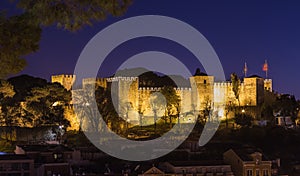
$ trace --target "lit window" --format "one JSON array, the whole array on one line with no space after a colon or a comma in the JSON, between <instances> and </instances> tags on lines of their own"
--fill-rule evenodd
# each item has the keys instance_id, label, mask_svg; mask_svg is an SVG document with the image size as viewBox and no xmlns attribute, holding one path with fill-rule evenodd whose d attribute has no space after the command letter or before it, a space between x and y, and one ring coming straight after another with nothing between
<instances>
[{"instance_id":1,"label":"lit window","mask_svg":"<svg viewBox=\"0 0 300 176\"><path fill-rule=\"evenodd\" d=\"M264 169L263 172L263 176L269 176L269 173L267 169Z\"/></svg>"},{"instance_id":2,"label":"lit window","mask_svg":"<svg viewBox=\"0 0 300 176\"><path fill-rule=\"evenodd\" d=\"M249 169L247 171L247 176L253 176L253 171Z\"/></svg>"}]
</instances>

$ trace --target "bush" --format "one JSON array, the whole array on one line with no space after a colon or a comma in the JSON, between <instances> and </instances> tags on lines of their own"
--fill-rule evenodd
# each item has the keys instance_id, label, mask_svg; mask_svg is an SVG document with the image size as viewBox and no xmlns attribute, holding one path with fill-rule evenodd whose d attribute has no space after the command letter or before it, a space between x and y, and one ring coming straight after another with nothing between
<instances>
[{"instance_id":1,"label":"bush","mask_svg":"<svg viewBox=\"0 0 300 176\"><path fill-rule=\"evenodd\" d=\"M251 126L253 118L251 115L247 114L236 114L235 118L234 119L235 123L243 127L247 127Z\"/></svg>"}]
</instances>

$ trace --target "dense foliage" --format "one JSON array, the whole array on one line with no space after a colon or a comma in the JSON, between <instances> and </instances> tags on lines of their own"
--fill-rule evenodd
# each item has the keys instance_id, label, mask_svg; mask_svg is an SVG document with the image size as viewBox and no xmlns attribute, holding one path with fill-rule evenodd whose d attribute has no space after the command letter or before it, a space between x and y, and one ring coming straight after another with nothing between
<instances>
[{"instance_id":1,"label":"dense foliage","mask_svg":"<svg viewBox=\"0 0 300 176\"><path fill-rule=\"evenodd\" d=\"M32 127L36 127L48 125L64 125L68 127L69 123L64 117L64 107L70 102L71 98L71 93L65 89L60 84L56 83L47 83L46 80L35 78L29 76L23 75L23 76L12 78L7 81L2 80L0 86L0 103L1 108L0 115L0 122L1 126L9 126Z\"/></svg>"},{"instance_id":2,"label":"dense foliage","mask_svg":"<svg viewBox=\"0 0 300 176\"><path fill-rule=\"evenodd\" d=\"M55 25L66 30L75 31L80 29L86 25L91 25L95 22L106 19L109 16L119 16L125 13L132 0L56 0L14 0L13 2L17 7L21 9L21 13L8 16L5 12L0 13L0 79L20 72L26 65L26 61L24 57L29 54L36 52L39 48L39 44L41 37L42 29L47 26Z\"/></svg>"}]
</instances>

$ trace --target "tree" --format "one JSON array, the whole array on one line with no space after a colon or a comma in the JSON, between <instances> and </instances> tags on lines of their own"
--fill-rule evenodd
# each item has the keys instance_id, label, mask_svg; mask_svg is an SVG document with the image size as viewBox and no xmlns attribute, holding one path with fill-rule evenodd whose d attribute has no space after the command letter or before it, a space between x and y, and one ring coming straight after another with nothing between
<instances>
[{"instance_id":1,"label":"tree","mask_svg":"<svg viewBox=\"0 0 300 176\"><path fill-rule=\"evenodd\" d=\"M77 90L73 90L72 94L76 117L78 118L80 126L80 130L87 131L95 132L98 131L98 126L95 125L99 122L95 122L96 118L97 104L92 101L95 99L95 95L94 92L93 92L88 89L79 89Z\"/></svg>"},{"instance_id":2,"label":"tree","mask_svg":"<svg viewBox=\"0 0 300 176\"><path fill-rule=\"evenodd\" d=\"M15 111L14 108L13 103L11 103L15 94L15 92L12 85L6 81L4 80L0 80L0 117L1 121L0 122L1 126L6 126L5 130L6 134L6 139L9 140L12 138L11 130L12 130L11 128L7 128L7 127L12 125L13 122L12 115L19 111ZM9 134L11 134L10 136L9 138Z\"/></svg>"},{"instance_id":3,"label":"tree","mask_svg":"<svg viewBox=\"0 0 300 176\"><path fill-rule=\"evenodd\" d=\"M212 101L207 95L204 99L203 105L203 109L201 110L202 114L202 118L200 119L199 119L201 123L204 123L202 124L206 123L207 120L211 120L210 117L211 117L211 113L213 109Z\"/></svg>"},{"instance_id":4,"label":"tree","mask_svg":"<svg viewBox=\"0 0 300 176\"><path fill-rule=\"evenodd\" d=\"M18 8L21 8L23 13L9 17L4 13L0 13L0 60L1 64L0 69L0 78L6 78L6 77L19 72L26 66L26 62L23 57L37 51L39 48L39 42L41 38L42 27L56 25L56 26L67 30L74 31L81 29L84 25L90 25L97 21L103 20L108 16L119 16L125 13L132 1L133 0L55 0L57 1L49 0L42 0L44 1L36 0L15 0L14 2Z\"/></svg>"},{"instance_id":5,"label":"tree","mask_svg":"<svg viewBox=\"0 0 300 176\"><path fill-rule=\"evenodd\" d=\"M0 80L0 103L3 103L4 99L8 98L12 98L15 94L14 87L8 82L4 80Z\"/></svg>"},{"instance_id":6,"label":"tree","mask_svg":"<svg viewBox=\"0 0 300 176\"><path fill-rule=\"evenodd\" d=\"M275 112L279 112L280 115L285 116L290 116L294 119L295 119L298 113L299 107L299 105L294 95L284 94L277 97L274 103L273 108Z\"/></svg>"},{"instance_id":7,"label":"tree","mask_svg":"<svg viewBox=\"0 0 300 176\"><path fill-rule=\"evenodd\" d=\"M31 89L31 95L27 96L24 103L24 109L27 113L26 117L29 122L31 122L32 126L37 127L35 126L52 125L61 125L68 126L69 122L64 118L64 111L65 105L69 104L71 100L71 93L64 88L64 87L57 83L51 83L43 87L39 87Z\"/></svg>"},{"instance_id":8,"label":"tree","mask_svg":"<svg viewBox=\"0 0 300 176\"><path fill-rule=\"evenodd\" d=\"M106 124L112 123L111 124L113 125L111 126L112 130L116 128L117 128L118 122L119 120L118 115L114 107L113 102L111 96L111 92L107 89L105 89L101 87L97 87L95 93L96 100L98 109L101 116ZM99 123L98 125L98 131L100 130L107 129L99 126ZM99 122L99 120L97 121Z\"/></svg>"},{"instance_id":9,"label":"tree","mask_svg":"<svg viewBox=\"0 0 300 176\"><path fill-rule=\"evenodd\" d=\"M235 73L232 73L231 75L232 89L234 93L235 97L238 102L239 108L240 106L240 101L239 97L240 93L240 83L241 83L239 78L238 77Z\"/></svg>"},{"instance_id":10,"label":"tree","mask_svg":"<svg viewBox=\"0 0 300 176\"><path fill-rule=\"evenodd\" d=\"M226 124L226 128L228 128L228 116L231 111L235 108L231 101L229 101L225 106L225 116L226 120L225 118Z\"/></svg>"},{"instance_id":11,"label":"tree","mask_svg":"<svg viewBox=\"0 0 300 176\"><path fill-rule=\"evenodd\" d=\"M94 93L92 90L94 89L87 89L89 88L84 89L74 90L73 93L73 102L76 109L76 115L79 121L80 125L80 130L82 130L92 132L98 132L106 128L102 127L104 126L100 126L100 118L103 118L107 125L110 122L115 122L111 124L113 129L118 123L117 123L119 119L117 113L114 108L112 100L110 95L110 91L107 90L101 87L97 87ZM101 116L97 116L98 112L99 112Z\"/></svg>"},{"instance_id":12,"label":"tree","mask_svg":"<svg viewBox=\"0 0 300 176\"><path fill-rule=\"evenodd\" d=\"M160 95L162 94L158 92L154 92L153 94L152 92L150 99L150 103L153 113L153 119L155 132L156 134L156 129L157 119L158 121L157 116L158 112L162 109L165 109L166 107L166 101L165 97L162 96L164 95Z\"/></svg>"},{"instance_id":13,"label":"tree","mask_svg":"<svg viewBox=\"0 0 300 176\"><path fill-rule=\"evenodd\" d=\"M139 103L138 106L139 122L141 128L142 130L143 124L143 117L146 110L145 104L146 103L142 101L142 102Z\"/></svg>"},{"instance_id":14,"label":"tree","mask_svg":"<svg viewBox=\"0 0 300 176\"><path fill-rule=\"evenodd\" d=\"M276 99L276 94L273 94L275 93L269 91L265 91L264 94L264 102L261 109L261 116L265 119L271 121L269 122L273 122L275 119L273 113L273 107L275 103L277 98Z\"/></svg>"},{"instance_id":15,"label":"tree","mask_svg":"<svg viewBox=\"0 0 300 176\"><path fill-rule=\"evenodd\" d=\"M92 23L96 21L100 21L105 19L111 15L116 17L121 15L125 13L132 2L132 0L75 0L55 0L57 1L49 0L42 0L44 1L36 0L20 0L17 2L17 6L25 11L24 13L27 13L30 18L29 20L32 24L37 25L48 26L56 24L59 27L72 31L77 30L81 28L85 25L92 25Z\"/></svg>"},{"instance_id":16,"label":"tree","mask_svg":"<svg viewBox=\"0 0 300 176\"><path fill-rule=\"evenodd\" d=\"M176 115L178 116L179 114L178 110L180 109L180 98L176 93L176 92L173 87L167 86L166 86L161 89L161 92L164 96L167 102L166 107L166 111L165 109L166 115L169 119L170 128L172 128L172 118L175 114Z\"/></svg>"},{"instance_id":17,"label":"tree","mask_svg":"<svg viewBox=\"0 0 300 176\"><path fill-rule=\"evenodd\" d=\"M0 15L0 63L1 61L0 70L0 78L4 78L12 74L15 74L19 72L25 67L26 63L23 57L34 52L38 50L39 46L39 42L41 37L41 28L35 25L31 25L28 20L30 18L25 14L8 18L6 16L3 12Z\"/></svg>"}]
</instances>

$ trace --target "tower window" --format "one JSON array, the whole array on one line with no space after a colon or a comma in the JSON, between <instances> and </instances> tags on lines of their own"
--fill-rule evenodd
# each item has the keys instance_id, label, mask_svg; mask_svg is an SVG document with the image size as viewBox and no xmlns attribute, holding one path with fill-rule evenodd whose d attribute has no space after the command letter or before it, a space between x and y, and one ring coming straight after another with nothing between
<instances>
[{"instance_id":1,"label":"tower window","mask_svg":"<svg viewBox=\"0 0 300 176\"><path fill-rule=\"evenodd\" d=\"M208 81L204 80L204 84L208 83L206 82Z\"/></svg>"}]
</instances>

